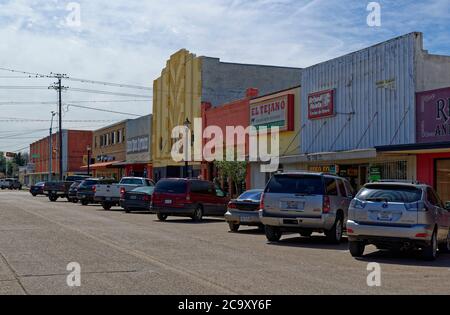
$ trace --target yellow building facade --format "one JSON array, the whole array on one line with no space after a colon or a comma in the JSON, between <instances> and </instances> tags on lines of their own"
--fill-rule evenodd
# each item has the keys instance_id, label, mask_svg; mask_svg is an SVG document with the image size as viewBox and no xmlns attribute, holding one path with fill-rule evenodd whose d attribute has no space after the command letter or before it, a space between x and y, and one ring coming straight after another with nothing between
<instances>
[{"instance_id":1,"label":"yellow building facade","mask_svg":"<svg viewBox=\"0 0 450 315\"><path fill-rule=\"evenodd\" d=\"M189 52L183 49L171 56L162 72L160 77L155 80L153 86L153 113L152 136L152 147L154 168L156 173L160 169L165 169L159 177L182 176L177 173L184 164L173 161L171 154L172 147L174 142L171 137L172 130L177 126L183 125L187 118L190 122L194 122L194 119L201 117L201 93L202 95L201 72L202 62L200 58Z\"/></svg>"}]
</instances>

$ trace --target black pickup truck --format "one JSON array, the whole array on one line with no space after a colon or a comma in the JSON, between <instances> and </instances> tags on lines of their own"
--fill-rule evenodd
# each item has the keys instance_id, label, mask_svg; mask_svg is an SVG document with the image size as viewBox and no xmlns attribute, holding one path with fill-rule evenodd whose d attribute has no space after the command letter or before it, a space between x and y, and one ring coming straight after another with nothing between
<instances>
[{"instance_id":1,"label":"black pickup truck","mask_svg":"<svg viewBox=\"0 0 450 315\"><path fill-rule=\"evenodd\" d=\"M43 191L48 197L51 202L56 202L60 198L69 198L69 190L71 186L75 181L82 180L89 178L89 176L81 175L76 175L74 176L69 176L63 181L53 181L45 182Z\"/></svg>"}]
</instances>

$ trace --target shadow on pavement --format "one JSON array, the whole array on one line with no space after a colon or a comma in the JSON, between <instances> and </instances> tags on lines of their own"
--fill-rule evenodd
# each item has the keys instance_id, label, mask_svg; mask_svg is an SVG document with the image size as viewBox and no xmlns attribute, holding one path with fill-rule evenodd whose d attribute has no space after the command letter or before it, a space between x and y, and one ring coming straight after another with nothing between
<instances>
[{"instance_id":1,"label":"shadow on pavement","mask_svg":"<svg viewBox=\"0 0 450 315\"><path fill-rule=\"evenodd\" d=\"M267 244L274 246L294 247L303 248L320 249L325 250L344 251L348 251L347 238L343 238L343 242L338 245L330 244L327 240L325 236L315 236L315 235L309 238L304 237L286 238L283 239L277 243L270 242Z\"/></svg>"},{"instance_id":2,"label":"shadow on pavement","mask_svg":"<svg viewBox=\"0 0 450 315\"><path fill-rule=\"evenodd\" d=\"M450 268L450 254L446 253L443 253L439 255L436 261L425 261L422 257L420 251L410 251L404 252L396 251L380 250L366 255L356 260L371 263L369 262L375 263L395 265L401 265L412 266L427 267L446 268Z\"/></svg>"},{"instance_id":3,"label":"shadow on pavement","mask_svg":"<svg viewBox=\"0 0 450 315\"><path fill-rule=\"evenodd\" d=\"M189 224L194 225L205 224L222 223L226 222L222 219L220 219L208 218L204 219L200 222L195 222L191 219L190 218L186 219L171 219L171 217L170 217L165 221L160 223L171 224ZM155 220L156 222L160 222L161 221Z\"/></svg>"}]
</instances>

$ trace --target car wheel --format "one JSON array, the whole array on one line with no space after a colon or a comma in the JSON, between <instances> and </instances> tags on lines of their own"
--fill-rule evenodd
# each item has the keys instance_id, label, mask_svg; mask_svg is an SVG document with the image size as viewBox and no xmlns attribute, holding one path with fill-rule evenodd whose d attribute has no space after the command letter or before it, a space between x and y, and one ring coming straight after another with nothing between
<instances>
[{"instance_id":1,"label":"car wheel","mask_svg":"<svg viewBox=\"0 0 450 315\"><path fill-rule=\"evenodd\" d=\"M35 197L38 195L34 193L33 192L32 196Z\"/></svg>"},{"instance_id":2,"label":"car wheel","mask_svg":"<svg viewBox=\"0 0 450 315\"><path fill-rule=\"evenodd\" d=\"M49 198L50 201L52 202L56 202L58 198L58 197L54 195L50 195Z\"/></svg>"},{"instance_id":3,"label":"car wheel","mask_svg":"<svg viewBox=\"0 0 450 315\"><path fill-rule=\"evenodd\" d=\"M103 209L107 211L111 209L112 207L112 205L108 203L105 202L103 203L102 204ZM83 201L82 202L83 204Z\"/></svg>"},{"instance_id":4,"label":"car wheel","mask_svg":"<svg viewBox=\"0 0 450 315\"><path fill-rule=\"evenodd\" d=\"M337 216L336 221L331 230L325 232L327 238L330 243L336 244L340 244L342 240L343 232L343 221L342 216Z\"/></svg>"},{"instance_id":5,"label":"car wheel","mask_svg":"<svg viewBox=\"0 0 450 315\"><path fill-rule=\"evenodd\" d=\"M446 242L443 242L445 243L439 245L439 251L443 253L450 253L450 231L449 231Z\"/></svg>"},{"instance_id":6,"label":"car wheel","mask_svg":"<svg viewBox=\"0 0 450 315\"><path fill-rule=\"evenodd\" d=\"M201 206L197 206L197 207L194 212L194 216L193 214L192 219L196 222L201 222L203 219L203 210Z\"/></svg>"},{"instance_id":7,"label":"car wheel","mask_svg":"<svg viewBox=\"0 0 450 315\"><path fill-rule=\"evenodd\" d=\"M271 242L279 242L282 236L282 233L280 229L276 227L269 226L265 226L265 232L267 240Z\"/></svg>"},{"instance_id":8,"label":"car wheel","mask_svg":"<svg viewBox=\"0 0 450 315\"><path fill-rule=\"evenodd\" d=\"M162 222L166 221L168 217L168 215L159 213L157 215L158 220Z\"/></svg>"},{"instance_id":9,"label":"car wheel","mask_svg":"<svg viewBox=\"0 0 450 315\"><path fill-rule=\"evenodd\" d=\"M126 213L131 213L131 212L130 208L126 207L124 208Z\"/></svg>"},{"instance_id":10,"label":"car wheel","mask_svg":"<svg viewBox=\"0 0 450 315\"><path fill-rule=\"evenodd\" d=\"M240 225L232 222L227 223L229 224L229 228L231 232L238 232L238 231L240 227Z\"/></svg>"},{"instance_id":11,"label":"car wheel","mask_svg":"<svg viewBox=\"0 0 450 315\"><path fill-rule=\"evenodd\" d=\"M353 257L358 258L363 256L365 249L365 244L362 242L354 241L350 241L349 244L349 249L352 256Z\"/></svg>"},{"instance_id":12,"label":"car wheel","mask_svg":"<svg viewBox=\"0 0 450 315\"><path fill-rule=\"evenodd\" d=\"M77 198L73 198L72 201L72 203L76 204L77 202L78 204L78 199Z\"/></svg>"},{"instance_id":13,"label":"car wheel","mask_svg":"<svg viewBox=\"0 0 450 315\"><path fill-rule=\"evenodd\" d=\"M87 200L82 200L81 203L83 206L87 206L89 204ZM108 210L110 209L106 209L104 210Z\"/></svg>"},{"instance_id":14,"label":"car wheel","mask_svg":"<svg viewBox=\"0 0 450 315\"><path fill-rule=\"evenodd\" d=\"M422 251L423 258L428 261L432 261L436 260L437 256L438 246L437 234L436 231L434 231L432 236L431 243L423 248Z\"/></svg>"}]
</instances>

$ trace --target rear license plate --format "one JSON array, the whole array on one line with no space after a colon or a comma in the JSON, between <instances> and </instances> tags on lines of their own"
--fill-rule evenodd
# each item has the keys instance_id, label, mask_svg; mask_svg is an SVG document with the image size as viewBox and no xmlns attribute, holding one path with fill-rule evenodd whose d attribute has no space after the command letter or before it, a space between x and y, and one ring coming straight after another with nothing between
<instances>
[{"instance_id":1,"label":"rear license plate","mask_svg":"<svg viewBox=\"0 0 450 315\"><path fill-rule=\"evenodd\" d=\"M252 218L247 216L243 216L245 217L241 217L240 220L242 222L248 222L252 221Z\"/></svg>"},{"instance_id":2,"label":"rear license plate","mask_svg":"<svg viewBox=\"0 0 450 315\"><path fill-rule=\"evenodd\" d=\"M174 202L171 200L165 200L165 204L168 205L170 205Z\"/></svg>"},{"instance_id":3,"label":"rear license plate","mask_svg":"<svg viewBox=\"0 0 450 315\"><path fill-rule=\"evenodd\" d=\"M382 221L392 221L392 214L389 212L381 212L378 217L379 220Z\"/></svg>"},{"instance_id":4,"label":"rear license plate","mask_svg":"<svg viewBox=\"0 0 450 315\"><path fill-rule=\"evenodd\" d=\"M137 196L130 196L131 201L132 200L136 200L137 198Z\"/></svg>"},{"instance_id":5,"label":"rear license plate","mask_svg":"<svg viewBox=\"0 0 450 315\"><path fill-rule=\"evenodd\" d=\"M111 199L112 198L108 197L104 199L107 201L111 201Z\"/></svg>"},{"instance_id":6,"label":"rear license plate","mask_svg":"<svg viewBox=\"0 0 450 315\"><path fill-rule=\"evenodd\" d=\"M293 201L286 201L288 202L284 202L283 208L287 209L285 210L290 210L303 211L304 209L304 204L303 202Z\"/></svg>"},{"instance_id":7,"label":"rear license plate","mask_svg":"<svg viewBox=\"0 0 450 315\"><path fill-rule=\"evenodd\" d=\"M52 191L52 194L56 194L56 191Z\"/></svg>"}]
</instances>

